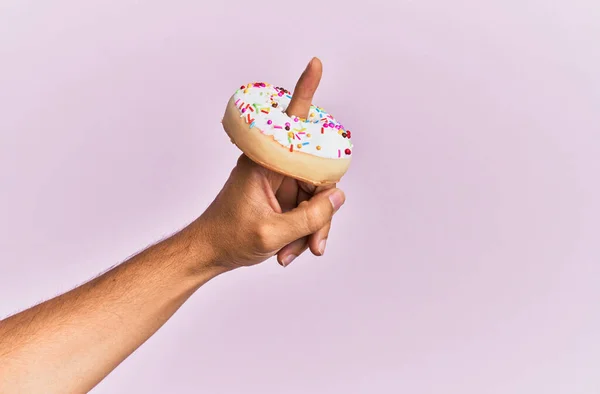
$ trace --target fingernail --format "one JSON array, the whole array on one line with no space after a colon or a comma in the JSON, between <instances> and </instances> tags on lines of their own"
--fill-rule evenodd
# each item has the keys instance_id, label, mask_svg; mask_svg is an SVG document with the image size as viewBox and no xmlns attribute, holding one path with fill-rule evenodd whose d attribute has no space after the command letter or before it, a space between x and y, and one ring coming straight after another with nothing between
<instances>
[{"instance_id":1,"label":"fingernail","mask_svg":"<svg viewBox=\"0 0 600 394\"><path fill-rule=\"evenodd\" d=\"M336 211L343 205L344 201L344 195L342 191L340 190L336 190L330 194L329 197L334 209L334 211Z\"/></svg>"},{"instance_id":2,"label":"fingernail","mask_svg":"<svg viewBox=\"0 0 600 394\"><path fill-rule=\"evenodd\" d=\"M325 250L326 244L327 239L324 239L320 241L319 246L319 252L322 256L323 255Z\"/></svg>"},{"instance_id":3,"label":"fingernail","mask_svg":"<svg viewBox=\"0 0 600 394\"><path fill-rule=\"evenodd\" d=\"M287 267L288 265L292 263L292 261L298 256L291 254L287 256L282 260L283 266L283 267Z\"/></svg>"}]
</instances>

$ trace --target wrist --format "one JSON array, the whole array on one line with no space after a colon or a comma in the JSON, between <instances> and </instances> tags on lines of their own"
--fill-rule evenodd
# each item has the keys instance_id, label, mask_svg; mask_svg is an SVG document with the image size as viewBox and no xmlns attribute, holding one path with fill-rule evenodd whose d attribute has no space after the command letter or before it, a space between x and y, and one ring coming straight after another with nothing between
<instances>
[{"instance_id":1,"label":"wrist","mask_svg":"<svg viewBox=\"0 0 600 394\"><path fill-rule=\"evenodd\" d=\"M171 252L176 255L179 262L178 267L180 274L189 279L206 281L233 269L219 260L219 254L211 238L204 225L198 221L190 225L174 235L169 239Z\"/></svg>"}]
</instances>

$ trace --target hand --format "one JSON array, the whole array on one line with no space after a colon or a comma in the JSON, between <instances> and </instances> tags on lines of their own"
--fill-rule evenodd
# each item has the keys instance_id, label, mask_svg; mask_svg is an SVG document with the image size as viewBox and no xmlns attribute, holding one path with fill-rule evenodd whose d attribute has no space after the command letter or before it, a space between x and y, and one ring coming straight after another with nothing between
<instances>
[{"instance_id":1,"label":"hand","mask_svg":"<svg viewBox=\"0 0 600 394\"><path fill-rule=\"evenodd\" d=\"M318 187L287 177L258 165L242 154L221 192L206 211L192 226L203 230L204 237L208 239L218 264L231 268L257 264L277 254L278 262L283 266L287 266L298 256L309 248L314 255L320 256L324 253L333 215L345 201L345 194L334 185ZM318 58L313 58L297 82L287 114L304 118L308 117L312 99L320 81L322 73L322 65Z\"/></svg>"}]
</instances>

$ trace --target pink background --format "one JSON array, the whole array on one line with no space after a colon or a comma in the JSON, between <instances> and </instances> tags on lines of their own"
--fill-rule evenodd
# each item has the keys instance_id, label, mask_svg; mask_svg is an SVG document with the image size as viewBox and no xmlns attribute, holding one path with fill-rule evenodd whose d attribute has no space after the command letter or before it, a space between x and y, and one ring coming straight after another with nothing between
<instances>
[{"instance_id":1,"label":"pink background","mask_svg":"<svg viewBox=\"0 0 600 394\"><path fill-rule=\"evenodd\" d=\"M600 4L597 0L504 0L342 1L266 2L242 1L48 1L2 0L0 9L0 315L4 316L71 288L193 220L215 196L239 155L218 124L228 98L240 84L259 79L290 88L313 54L324 60L324 78L316 100L352 130L356 147L353 165L341 185L349 198L337 216L325 258L303 257L284 270L274 262L224 275L205 286L152 338L95 389L94 393L545 393L598 393L600 386Z\"/></svg>"}]
</instances>

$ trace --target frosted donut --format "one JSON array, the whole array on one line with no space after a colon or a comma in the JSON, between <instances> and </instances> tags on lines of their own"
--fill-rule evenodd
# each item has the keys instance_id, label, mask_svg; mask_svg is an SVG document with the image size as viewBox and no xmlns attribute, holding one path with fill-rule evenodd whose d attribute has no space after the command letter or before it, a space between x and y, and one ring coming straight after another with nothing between
<instances>
[{"instance_id":1,"label":"frosted donut","mask_svg":"<svg viewBox=\"0 0 600 394\"><path fill-rule=\"evenodd\" d=\"M349 167L353 151L351 137L352 133L322 108L312 105L307 119L289 116L285 112L292 98L292 93L283 88L260 82L255 82L239 87L229 100L222 122L224 128L233 143L250 159L267 168L290 177L315 185L338 183Z\"/></svg>"}]
</instances>

